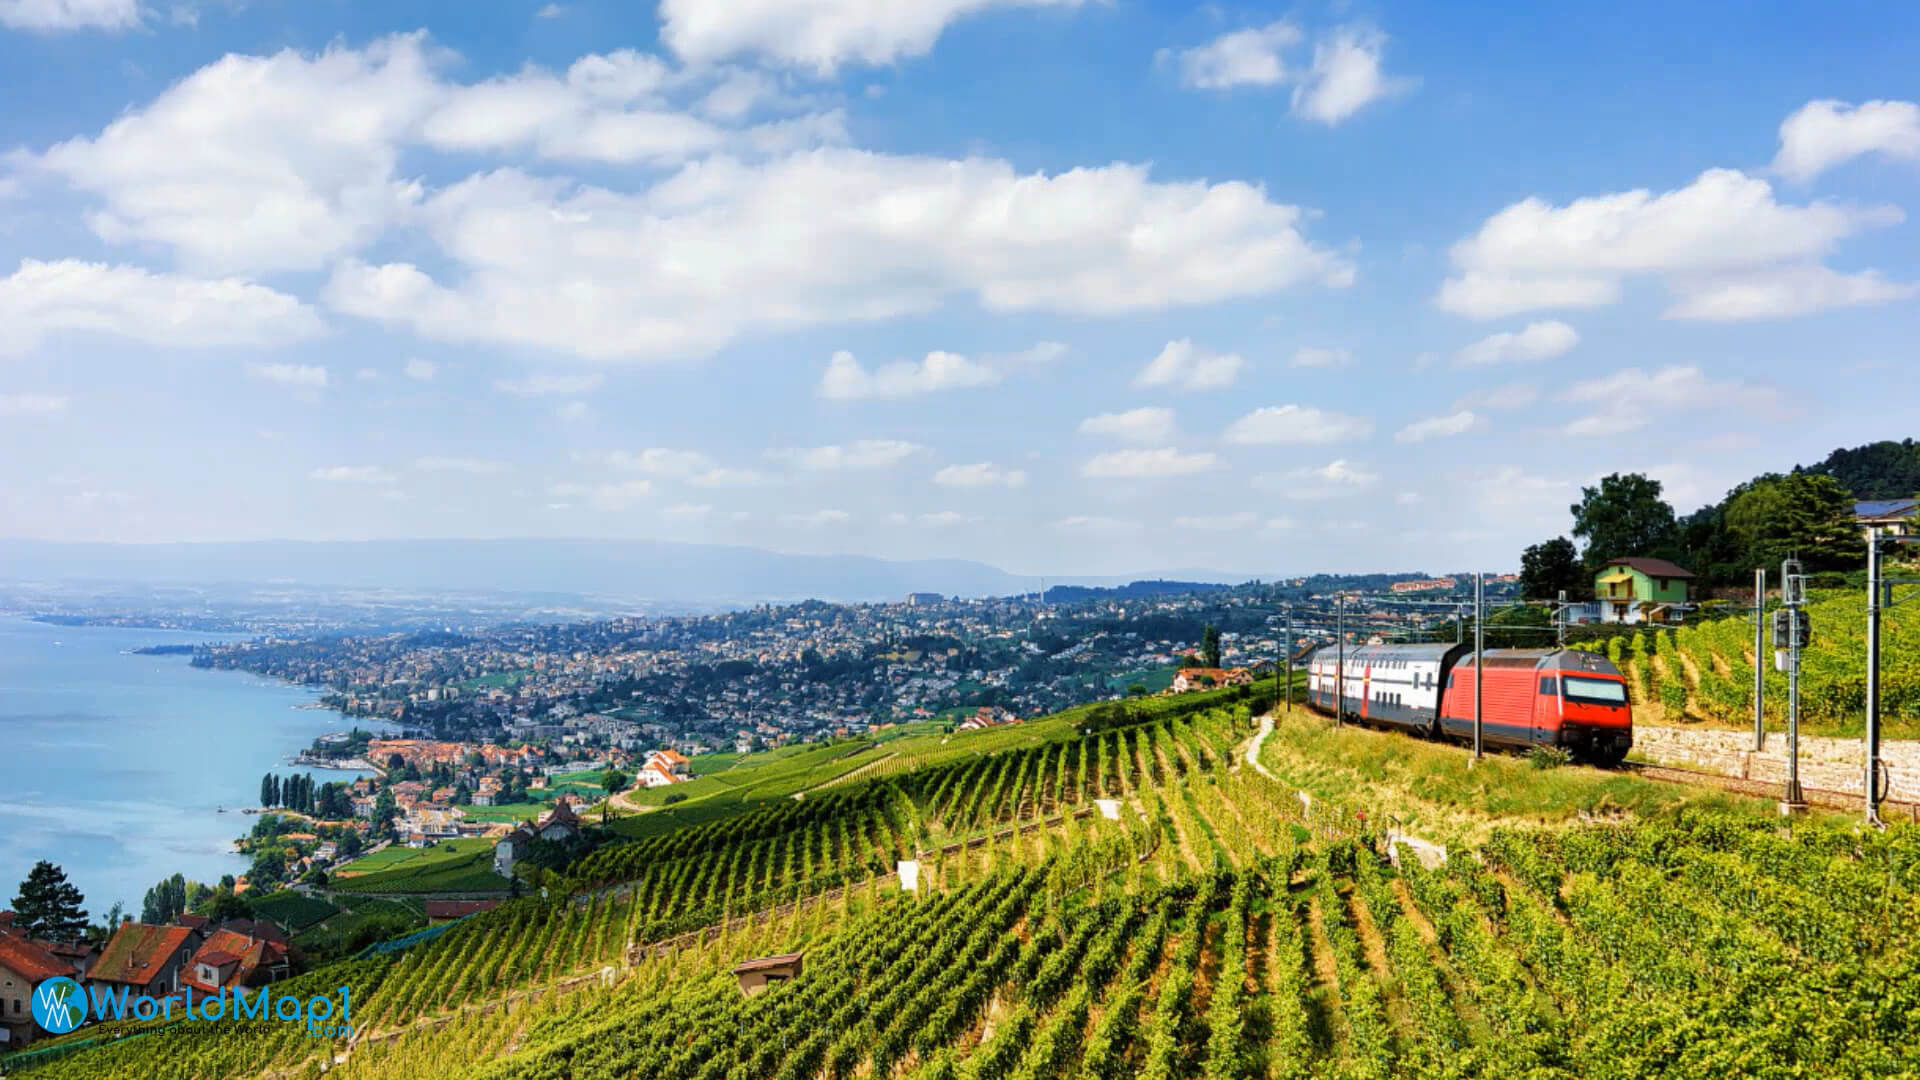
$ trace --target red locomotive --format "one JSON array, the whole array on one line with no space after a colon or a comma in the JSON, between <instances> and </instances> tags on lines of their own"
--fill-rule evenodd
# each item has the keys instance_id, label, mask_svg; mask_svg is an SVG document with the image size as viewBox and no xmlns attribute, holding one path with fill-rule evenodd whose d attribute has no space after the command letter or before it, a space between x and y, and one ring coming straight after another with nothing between
<instances>
[{"instance_id":1,"label":"red locomotive","mask_svg":"<svg viewBox=\"0 0 1920 1080\"><path fill-rule=\"evenodd\" d=\"M1584 651L1557 649L1491 649L1484 652L1481 727L1485 746L1559 746L1594 764L1616 765L1632 746L1632 723L1623 676L1605 657ZM1345 719L1398 728L1428 737L1471 739L1473 730L1474 656L1469 646L1447 644L1367 645L1348 649L1341 714ZM1309 700L1320 710L1333 713L1339 660L1336 647L1318 649L1310 661Z\"/></svg>"}]
</instances>

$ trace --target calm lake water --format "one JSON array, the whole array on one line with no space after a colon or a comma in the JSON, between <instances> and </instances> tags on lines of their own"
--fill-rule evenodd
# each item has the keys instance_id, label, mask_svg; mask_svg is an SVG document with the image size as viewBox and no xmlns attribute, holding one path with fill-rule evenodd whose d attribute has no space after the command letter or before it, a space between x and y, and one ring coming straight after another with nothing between
<instances>
[{"instance_id":1,"label":"calm lake water","mask_svg":"<svg viewBox=\"0 0 1920 1080\"><path fill-rule=\"evenodd\" d=\"M137 656L127 650L153 645L221 640L219 635L109 628L55 627L16 618L0 618L0 906L8 906L33 862L44 857L59 864L83 891L89 916L97 921L117 899L137 918L146 888L176 872L209 883L246 868L247 860L231 852L231 841L249 830L256 819L237 810L257 804L261 774L293 771L285 761L323 732L347 726L332 710L297 709L318 694L244 673L191 668L187 656ZM344 771L312 770L317 781L358 776Z\"/></svg>"}]
</instances>

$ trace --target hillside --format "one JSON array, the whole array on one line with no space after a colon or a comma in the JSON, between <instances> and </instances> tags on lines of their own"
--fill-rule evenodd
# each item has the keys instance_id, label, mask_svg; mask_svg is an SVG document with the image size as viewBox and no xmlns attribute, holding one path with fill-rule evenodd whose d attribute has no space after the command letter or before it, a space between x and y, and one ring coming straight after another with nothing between
<instances>
[{"instance_id":1,"label":"hillside","mask_svg":"<svg viewBox=\"0 0 1920 1080\"><path fill-rule=\"evenodd\" d=\"M1637 718L1662 722L1700 722L1751 729L1753 677L1753 626L1741 612L1677 629L1639 631L1610 638L1602 648L1627 675ZM1811 734L1860 736L1865 724L1865 596L1860 590L1815 591L1809 606L1813 637L1803 655L1800 681L1802 730ZM1920 608L1905 606L1882 613L1882 732L1889 738L1920 738ZM1788 710L1788 676L1775 669L1770 639L1760 659L1764 671L1766 712L1769 730L1785 730Z\"/></svg>"},{"instance_id":2,"label":"hillside","mask_svg":"<svg viewBox=\"0 0 1920 1080\"><path fill-rule=\"evenodd\" d=\"M614 823L620 833L530 897L296 979L277 993L351 993L356 1039L310 1039L294 1024L110 1023L0 1062L10 1077L473 1077L501 1080L634 1077L1245 1077L1858 1075L1896 1073L1920 1029L1920 829L1858 834L1844 821L1810 821L1783 833L1766 804L1577 767L1541 771L1514 757L1467 767L1464 753L1289 712L1268 732L1251 707L1272 697L1268 686L1144 702L1133 715L1091 712L946 739L923 733L817 760L802 753L743 758L724 771L753 779ZM1454 846L1444 868L1390 867L1379 830L1395 822ZM801 974L747 999L730 971L742 959L804 951ZM919 891L906 893L894 873L900 858L919 860Z\"/></svg>"}]
</instances>

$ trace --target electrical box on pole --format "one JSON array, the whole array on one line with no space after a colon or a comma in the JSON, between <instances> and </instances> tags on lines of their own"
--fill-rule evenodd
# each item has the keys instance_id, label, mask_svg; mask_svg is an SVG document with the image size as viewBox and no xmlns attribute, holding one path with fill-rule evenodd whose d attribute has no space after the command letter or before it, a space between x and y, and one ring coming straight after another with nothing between
<instances>
[{"instance_id":1,"label":"electrical box on pole","mask_svg":"<svg viewBox=\"0 0 1920 1080\"><path fill-rule=\"evenodd\" d=\"M1798 722L1800 651L1810 642L1810 619L1803 607L1806 596L1805 576L1799 559L1791 556L1782 563L1782 597L1784 609L1775 613L1773 628L1777 664L1783 660L1788 677L1788 737L1789 741L1787 782L1780 809L1783 814L1799 812L1806 807L1798 772Z\"/></svg>"}]
</instances>

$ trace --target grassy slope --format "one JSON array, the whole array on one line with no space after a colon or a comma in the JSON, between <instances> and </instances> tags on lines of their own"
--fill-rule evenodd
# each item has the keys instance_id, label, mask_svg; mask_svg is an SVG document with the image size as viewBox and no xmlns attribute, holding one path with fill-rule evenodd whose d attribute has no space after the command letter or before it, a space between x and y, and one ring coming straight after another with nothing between
<instances>
[{"instance_id":1,"label":"grassy slope","mask_svg":"<svg viewBox=\"0 0 1920 1080\"><path fill-rule=\"evenodd\" d=\"M354 861L332 879L333 891L367 893L405 893L482 891L507 888L507 882L491 870L494 841L483 838L459 838L440 842L432 849L391 847Z\"/></svg>"}]
</instances>

